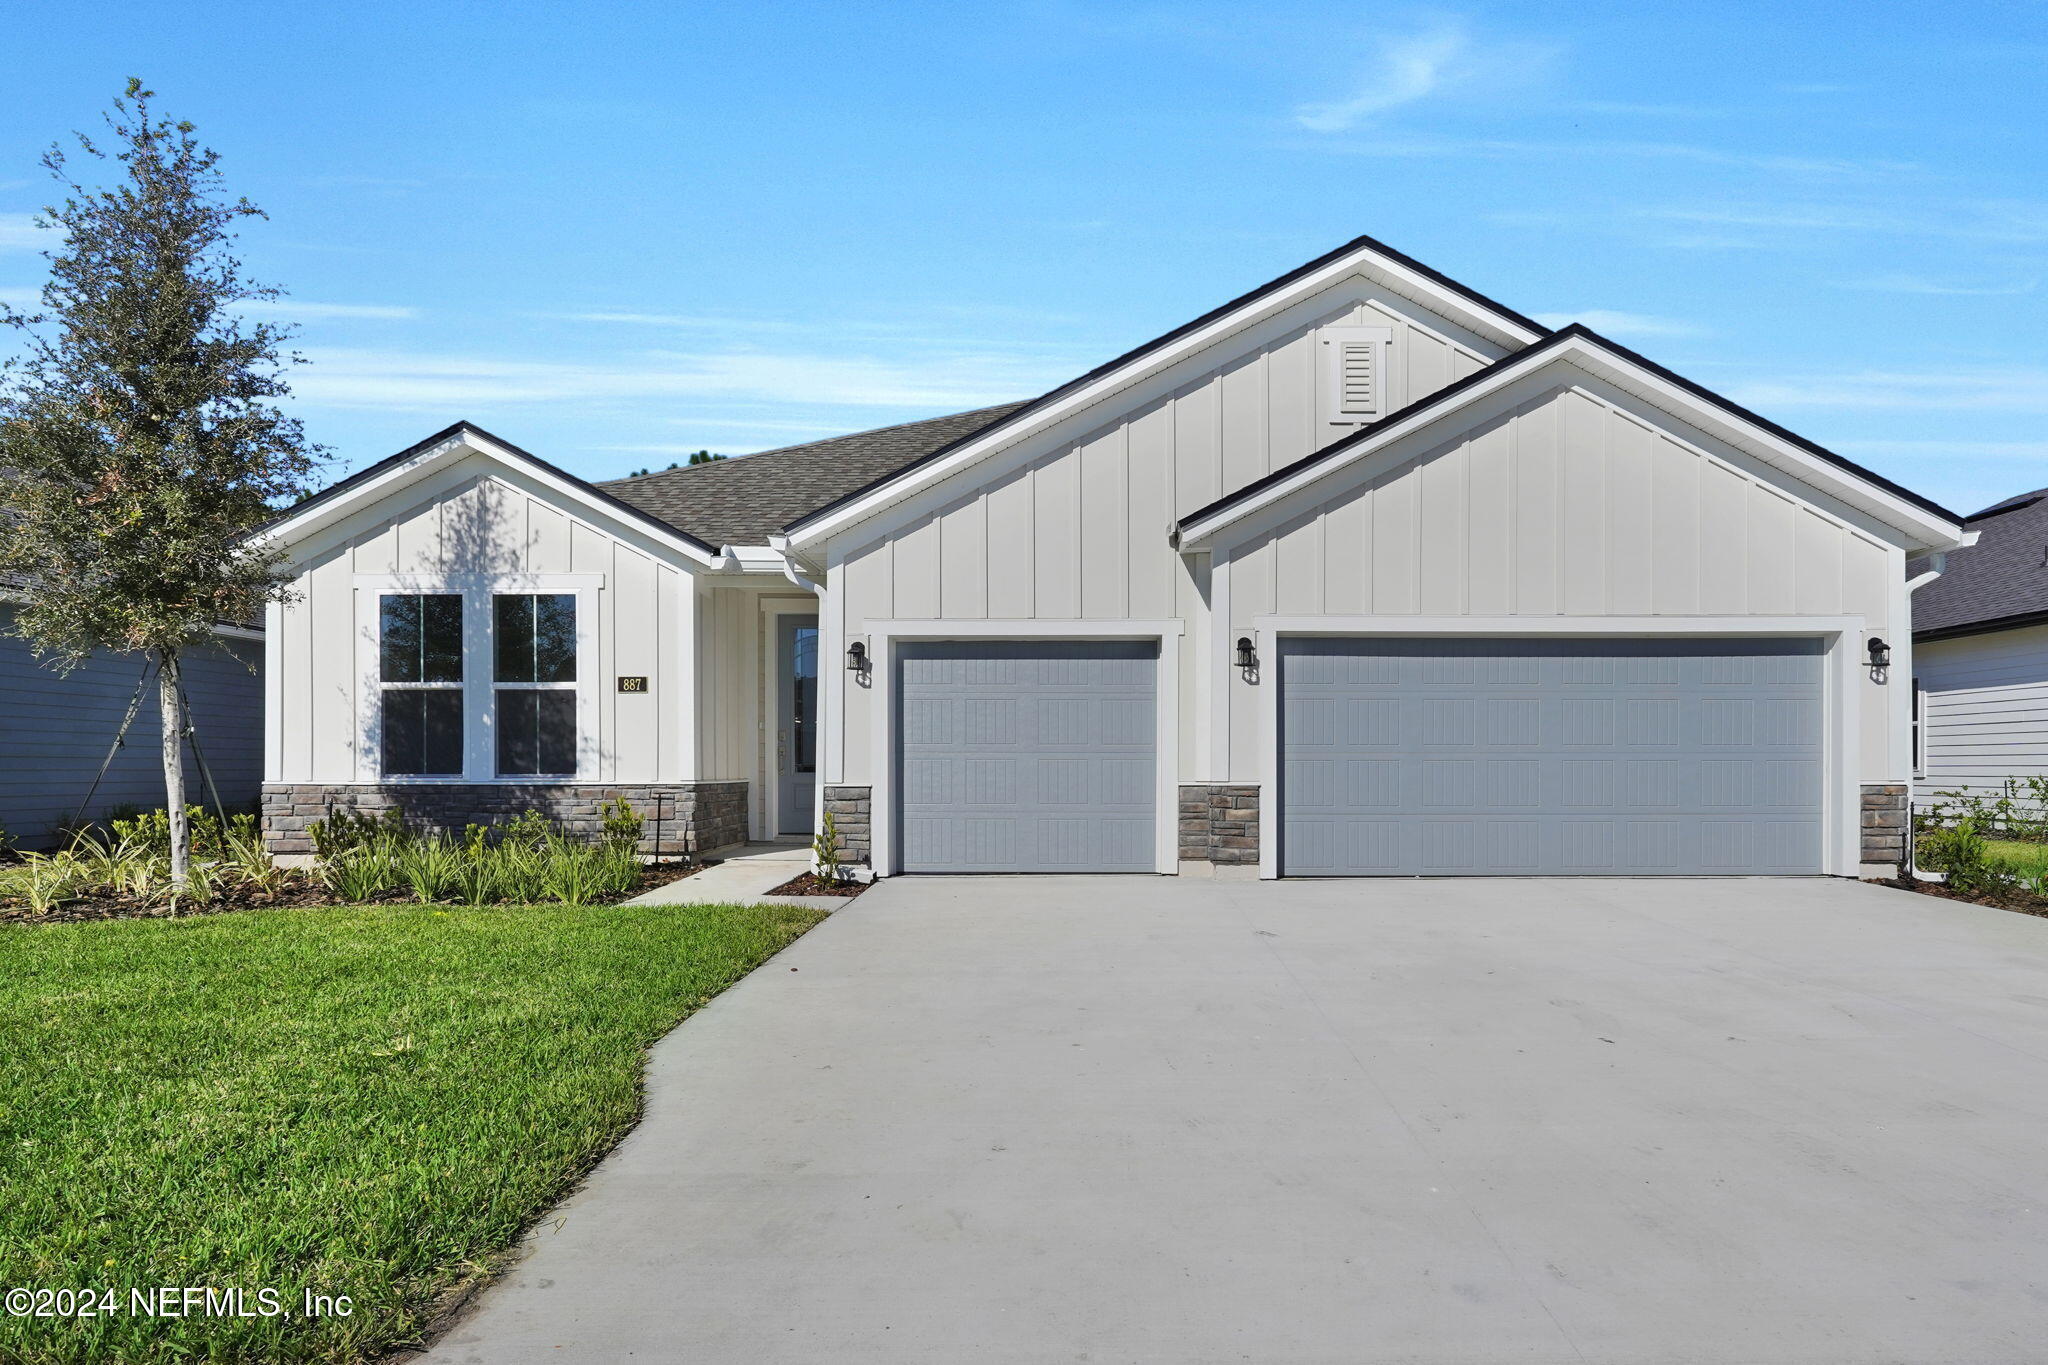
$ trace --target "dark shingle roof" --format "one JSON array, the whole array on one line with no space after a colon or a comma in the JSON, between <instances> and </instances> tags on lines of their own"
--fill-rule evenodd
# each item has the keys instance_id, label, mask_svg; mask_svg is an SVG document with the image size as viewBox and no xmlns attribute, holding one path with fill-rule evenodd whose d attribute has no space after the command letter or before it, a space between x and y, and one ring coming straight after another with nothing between
<instances>
[{"instance_id":1,"label":"dark shingle roof","mask_svg":"<svg viewBox=\"0 0 2048 1365\"><path fill-rule=\"evenodd\" d=\"M1979 533L1978 544L1949 552L1945 574L1913 594L1912 611L1916 638L1932 633L1965 634L1980 625L2048 614L2048 488L2008 498L1965 519L1966 529Z\"/></svg>"},{"instance_id":2,"label":"dark shingle roof","mask_svg":"<svg viewBox=\"0 0 2048 1365\"><path fill-rule=\"evenodd\" d=\"M1026 404L1016 402L708 463L598 484L608 493L714 546L761 545L784 525L855 490L896 473L930 453L1001 420Z\"/></svg>"}]
</instances>

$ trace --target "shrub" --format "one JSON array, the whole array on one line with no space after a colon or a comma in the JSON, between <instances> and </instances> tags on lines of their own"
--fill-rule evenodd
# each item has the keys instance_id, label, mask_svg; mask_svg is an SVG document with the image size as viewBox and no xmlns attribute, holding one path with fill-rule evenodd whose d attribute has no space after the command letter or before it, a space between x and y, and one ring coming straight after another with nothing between
<instances>
[{"instance_id":1,"label":"shrub","mask_svg":"<svg viewBox=\"0 0 2048 1365\"><path fill-rule=\"evenodd\" d=\"M644 831L644 821L625 798L621 797L602 804L600 808L602 823L602 842L608 845L615 845L636 851Z\"/></svg>"},{"instance_id":2,"label":"shrub","mask_svg":"<svg viewBox=\"0 0 2048 1365\"><path fill-rule=\"evenodd\" d=\"M841 840L833 814L828 811L823 814L820 827L814 837L813 856L816 875L829 884L840 885L845 879L842 863L843 852Z\"/></svg>"},{"instance_id":3,"label":"shrub","mask_svg":"<svg viewBox=\"0 0 2048 1365\"><path fill-rule=\"evenodd\" d=\"M1916 840L1915 861L1920 867L1943 874L1948 885L1967 895L1993 895L2012 890L2019 880L2010 869L1989 859L1986 841L1976 820L1966 816L1944 824L1928 823Z\"/></svg>"}]
</instances>

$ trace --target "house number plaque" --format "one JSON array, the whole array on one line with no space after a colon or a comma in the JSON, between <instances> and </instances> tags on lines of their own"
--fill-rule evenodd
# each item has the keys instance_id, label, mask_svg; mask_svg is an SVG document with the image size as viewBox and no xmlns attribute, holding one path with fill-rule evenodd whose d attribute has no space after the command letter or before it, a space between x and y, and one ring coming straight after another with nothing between
<instances>
[{"instance_id":1,"label":"house number plaque","mask_svg":"<svg viewBox=\"0 0 2048 1365\"><path fill-rule=\"evenodd\" d=\"M645 693L648 689L648 678L644 676L618 676L617 681L617 690L621 693Z\"/></svg>"}]
</instances>

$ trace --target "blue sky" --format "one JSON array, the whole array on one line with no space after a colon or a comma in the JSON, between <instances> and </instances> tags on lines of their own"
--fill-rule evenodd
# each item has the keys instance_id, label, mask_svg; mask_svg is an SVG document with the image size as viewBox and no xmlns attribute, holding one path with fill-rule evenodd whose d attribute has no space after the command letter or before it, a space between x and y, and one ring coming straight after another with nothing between
<instances>
[{"instance_id":1,"label":"blue sky","mask_svg":"<svg viewBox=\"0 0 2048 1365\"><path fill-rule=\"evenodd\" d=\"M740 452L1033 394L1362 232L1547 322L1575 318L1960 511L2048 481L2048 11L2035 4L1527 4L1441 8L1301 3L645 4L68 5L31 0L9 11L14 62L0 88L0 297L23 302L41 273L27 216L46 196L36 154L138 74L223 153L232 184L272 213L244 237L254 272L287 288L305 354L297 406L344 473L465 417L593 479L701 448Z\"/></svg>"}]
</instances>

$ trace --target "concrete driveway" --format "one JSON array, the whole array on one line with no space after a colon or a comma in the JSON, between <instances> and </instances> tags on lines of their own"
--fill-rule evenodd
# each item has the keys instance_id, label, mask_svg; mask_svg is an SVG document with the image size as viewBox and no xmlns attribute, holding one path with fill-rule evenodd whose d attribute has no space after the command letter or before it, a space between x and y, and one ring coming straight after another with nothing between
<instances>
[{"instance_id":1,"label":"concrete driveway","mask_svg":"<svg viewBox=\"0 0 2048 1365\"><path fill-rule=\"evenodd\" d=\"M1741 1362L2038 1362L2048 1358L2048 921L1841 881L1420 881L1264 884L1140 878L894 880L857 901L667 1038L653 1058L648 1119L430 1358L443 1362L1359 1362Z\"/></svg>"}]
</instances>

